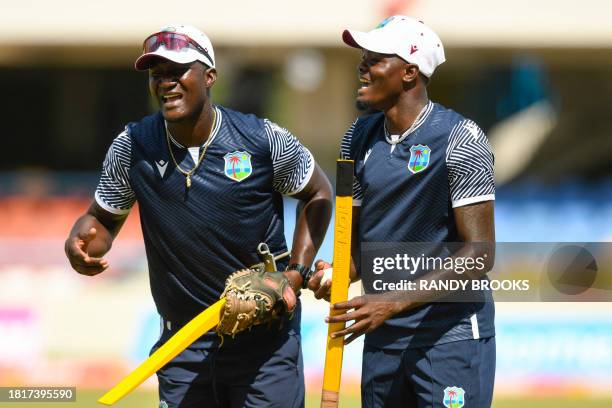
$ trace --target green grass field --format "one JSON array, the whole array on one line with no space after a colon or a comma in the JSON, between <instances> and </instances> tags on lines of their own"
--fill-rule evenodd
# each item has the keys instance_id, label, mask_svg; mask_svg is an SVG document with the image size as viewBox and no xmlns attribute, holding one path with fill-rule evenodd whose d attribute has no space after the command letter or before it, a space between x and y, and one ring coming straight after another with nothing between
<instances>
[{"instance_id":1,"label":"green grass field","mask_svg":"<svg viewBox=\"0 0 612 408\"><path fill-rule=\"evenodd\" d=\"M612 399L582 399L560 398L549 398L511 399L507 398L501 399L499 398L494 401L493 408L591 408L612 407ZM77 390L77 401L72 403L20 403L0 404L0 406L5 407L27 408L44 407L61 408L59 407L74 408L100 408L104 406L99 404L95 401L104 393L104 390L97 391L87 390L89 391ZM157 408L158 404L156 392L144 392L133 392L113 407L120 408ZM359 396L353 395L342 396L340 407L345 408L360 408ZM318 408L320 404L320 396L315 394L307 395L306 408Z\"/></svg>"}]
</instances>

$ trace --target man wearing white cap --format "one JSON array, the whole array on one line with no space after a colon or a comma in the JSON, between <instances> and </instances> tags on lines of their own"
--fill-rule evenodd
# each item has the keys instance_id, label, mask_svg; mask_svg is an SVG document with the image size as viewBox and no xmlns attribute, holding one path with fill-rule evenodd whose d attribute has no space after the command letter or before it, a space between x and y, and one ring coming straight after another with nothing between
<instances>
[{"instance_id":1,"label":"man wearing white cap","mask_svg":"<svg viewBox=\"0 0 612 408\"><path fill-rule=\"evenodd\" d=\"M109 148L92 205L75 224L64 248L73 268L83 275L96 275L109 267L104 258L134 203L138 201L149 270L151 291L162 322L162 332L155 350L195 316L219 299L229 274L261 261L256 251L259 242L265 242L274 255L288 251L284 235L283 194L301 200L304 206L296 222L290 261L278 261L279 272L264 275L280 290L273 310L283 310L281 326L258 325L233 337L226 335L222 346L215 332L206 333L158 372L160 407L302 407L304 403L304 382L300 340L300 302L297 296L328 225L331 211L331 185L308 151L291 133L272 122L212 104L210 91L217 77L213 47L206 34L190 26L173 25L151 35L144 40L144 51L135 64L136 70L148 70L150 92L159 105L159 111L127 126Z\"/></svg>"},{"instance_id":2,"label":"man wearing white cap","mask_svg":"<svg viewBox=\"0 0 612 408\"><path fill-rule=\"evenodd\" d=\"M347 336L346 343L365 333L362 379L362 402L364 407L487 407L491 404L495 369L494 308L490 292L478 292L468 299L457 297L452 293L434 290L413 290L407 285L398 290L382 284L419 280L429 284L448 281L472 281L486 279L485 274L492 266L494 241L493 210L494 197L493 156L485 135L474 122L428 99L427 85L437 67L445 61L444 49L438 36L423 23L405 16L394 16L385 20L374 30L367 32L344 30L343 39L349 46L362 49L359 77L361 85L357 93L357 106L380 112L363 116L355 121L341 141L341 157L355 160L354 203L353 280L362 279L366 294L332 306L342 314L328 318L328 322L354 322L335 336ZM370 256L373 251L369 243L396 243L385 248L421 248L396 254L410 256L413 261L424 261L428 255L443 256L453 262L472 258L482 263L463 268L418 265L411 269L408 263L396 264L397 256L387 258L385 271L373 269ZM327 297L330 283L319 284L329 263L317 261L317 272L308 283L318 297ZM453 249L439 243L457 243ZM415 243L434 243L434 247Z\"/></svg>"}]
</instances>

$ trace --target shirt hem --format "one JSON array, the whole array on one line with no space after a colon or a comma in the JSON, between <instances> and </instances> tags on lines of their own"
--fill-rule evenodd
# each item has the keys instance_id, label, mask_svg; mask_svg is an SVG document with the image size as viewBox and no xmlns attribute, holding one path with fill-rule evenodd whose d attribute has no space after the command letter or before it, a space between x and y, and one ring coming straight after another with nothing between
<instances>
[{"instance_id":1,"label":"shirt hem","mask_svg":"<svg viewBox=\"0 0 612 408\"><path fill-rule=\"evenodd\" d=\"M471 331L462 335L447 336L434 340L424 340L416 342L412 342L403 338L399 338L390 342L368 341L367 336L363 344L383 350L400 350L421 348L432 347L453 342L469 340L481 340L497 336L494 329L492 330L487 330L480 334L479 338L475 339L472 335Z\"/></svg>"}]
</instances>

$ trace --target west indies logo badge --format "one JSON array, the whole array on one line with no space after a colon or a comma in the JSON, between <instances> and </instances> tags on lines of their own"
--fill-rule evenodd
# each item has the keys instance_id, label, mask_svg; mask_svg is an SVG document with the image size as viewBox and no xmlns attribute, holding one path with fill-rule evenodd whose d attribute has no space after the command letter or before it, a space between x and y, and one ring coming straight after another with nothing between
<instances>
[{"instance_id":1,"label":"west indies logo badge","mask_svg":"<svg viewBox=\"0 0 612 408\"><path fill-rule=\"evenodd\" d=\"M448 387L444 389L444 394L443 403L444 407L451 408L460 408L464 407L465 403L465 391L459 387L454 386L452 387Z\"/></svg>"},{"instance_id":2,"label":"west indies logo badge","mask_svg":"<svg viewBox=\"0 0 612 408\"><path fill-rule=\"evenodd\" d=\"M426 145L422 145L420 144L411 146L410 151L410 157L409 161L408 166L409 171L414 174L418 173L424 170L428 167L430 160L431 149Z\"/></svg>"},{"instance_id":3,"label":"west indies logo badge","mask_svg":"<svg viewBox=\"0 0 612 408\"><path fill-rule=\"evenodd\" d=\"M224 173L229 179L240 182L249 177L252 172L251 156L248 152L242 151L234 151L236 152L227 153L224 157L225 164Z\"/></svg>"}]
</instances>

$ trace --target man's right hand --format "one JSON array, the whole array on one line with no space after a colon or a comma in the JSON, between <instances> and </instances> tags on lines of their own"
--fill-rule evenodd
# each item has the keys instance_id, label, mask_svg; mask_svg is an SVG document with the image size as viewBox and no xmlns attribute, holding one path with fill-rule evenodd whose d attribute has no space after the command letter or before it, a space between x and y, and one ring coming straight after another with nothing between
<instances>
[{"instance_id":1,"label":"man's right hand","mask_svg":"<svg viewBox=\"0 0 612 408\"><path fill-rule=\"evenodd\" d=\"M315 263L315 271L309 280L307 287L314 292L315 298L330 301L332 280L331 278L333 269L331 264L322 260L317 260Z\"/></svg>"},{"instance_id":2,"label":"man's right hand","mask_svg":"<svg viewBox=\"0 0 612 408\"><path fill-rule=\"evenodd\" d=\"M65 252L73 269L82 275L93 276L99 274L108 268L108 263L103 257L92 257L87 253L89 244L96 238L97 230L92 227L86 232L80 232L75 236L70 236L65 243Z\"/></svg>"}]
</instances>

